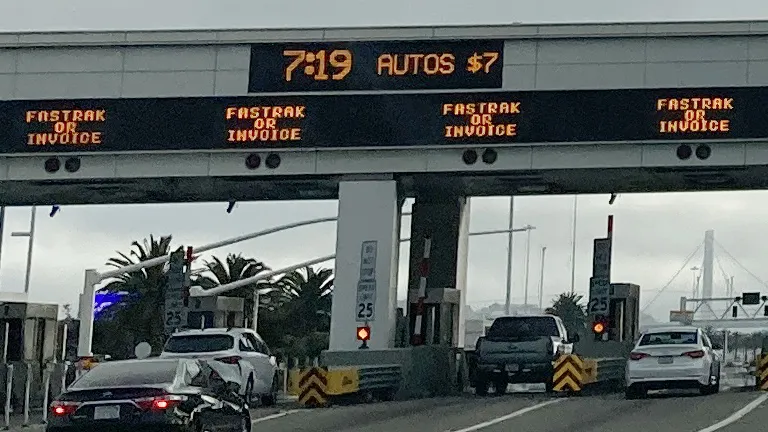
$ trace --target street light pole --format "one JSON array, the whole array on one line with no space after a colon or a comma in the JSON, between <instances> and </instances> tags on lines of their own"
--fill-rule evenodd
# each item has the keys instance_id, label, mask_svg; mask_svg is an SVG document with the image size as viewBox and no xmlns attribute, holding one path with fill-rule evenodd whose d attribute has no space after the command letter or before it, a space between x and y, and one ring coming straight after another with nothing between
<instances>
[{"instance_id":1,"label":"street light pole","mask_svg":"<svg viewBox=\"0 0 768 432\"><path fill-rule=\"evenodd\" d=\"M572 240L571 263L571 284L570 289L572 295L575 291L575 280L576 258L576 251L577 229L577 225L578 195L574 195L573 209L572 224Z\"/></svg>"},{"instance_id":2,"label":"street light pole","mask_svg":"<svg viewBox=\"0 0 768 432\"><path fill-rule=\"evenodd\" d=\"M697 272L701 269L697 266L695 266L690 268L692 272L693 277L692 286L692 298L698 298L697 295L698 288L697 285L698 285L697 281L698 277Z\"/></svg>"},{"instance_id":3,"label":"street light pole","mask_svg":"<svg viewBox=\"0 0 768 432\"><path fill-rule=\"evenodd\" d=\"M512 232L514 225L514 196L510 196L509 202L509 206L508 229L510 230L508 234L507 256L506 269L506 286L505 309L506 316L511 314L512 275L513 245L513 232Z\"/></svg>"},{"instance_id":4,"label":"street light pole","mask_svg":"<svg viewBox=\"0 0 768 432\"><path fill-rule=\"evenodd\" d=\"M28 244L26 268L25 272L24 291L25 295L29 293L30 282L33 251L34 239L36 220L36 206L32 206L31 210L29 232L12 232L11 237L28 237Z\"/></svg>"},{"instance_id":5,"label":"street light pole","mask_svg":"<svg viewBox=\"0 0 768 432\"><path fill-rule=\"evenodd\" d=\"M525 262L524 283L524 303L526 307L528 304L529 282L530 261L531 245L531 233L536 227L530 225L526 225L525 227L527 231L526 240L526 258Z\"/></svg>"},{"instance_id":6,"label":"street light pole","mask_svg":"<svg viewBox=\"0 0 768 432\"><path fill-rule=\"evenodd\" d=\"M0 262L1 264L2 253L2 249L4 233L5 210L5 206L0 205Z\"/></svg>"},{"instance_id":7,"label":"street light pole","mask_svg":"<svg viewBox=\"0 0 768 432\"><path fill-rule=\"evenodd\" d=\"M540 277L539 280L539 309L543 309L544 282L545 259L545 255L547 247L543 246L541 249Z\"/></svg>"}]
</instances>

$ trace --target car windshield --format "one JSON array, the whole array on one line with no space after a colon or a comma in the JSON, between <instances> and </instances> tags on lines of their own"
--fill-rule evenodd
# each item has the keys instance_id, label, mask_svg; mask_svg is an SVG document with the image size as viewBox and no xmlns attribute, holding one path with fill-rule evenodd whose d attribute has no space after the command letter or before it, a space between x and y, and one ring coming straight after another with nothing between
<instances>
[{"instance_id":1,"label":"car windshield","mask_svg":"<svg viewBox=\"0 0 768 432\"><path fill-rule=\"evenodd\" d=\"M173 383L179 362L178 360L152 360L140 361L108 362L97 365L72 384L70 388L75 389L84 389L100 387L115 387L157 385L165 385Z\"/></svg>"},{"instance_id":2,"label":"car windshield","mask_svg":"<svg viewBox=\"0 0 768 432\"><path fill-rule=\"evenodd\" d=\"M698 344L698 337L696 332L677 332L673 331L671 332L662 332L648 333L642 336L639 345L643 346L652 345L664 345L687 344Z\"/></svg>"},{"instance_id":3,"label":"car windshield","mask_svg":"<svg viewBox=\"0 0 768 432\"><path fill-rule=\"evenodd\" d=\"M234 338L228 335L218 334L216 335L195 335L173 336L168 340L164 349L165 352L174 353L200 353L220 351L232 349L234 345Z\"/></svg>"},{"instance_id":4,"label":"car windshield","mask_svg":"<svg viewBox=\"0 0 768 432\"><path fill-rule=\"evenodd\" d=\"M546 336L559 336L558 328L554 319L550 317L506 317L496 319L488 330L486 337L490 339L497 338L537 337Z\"/></svg>"}]
</instances>

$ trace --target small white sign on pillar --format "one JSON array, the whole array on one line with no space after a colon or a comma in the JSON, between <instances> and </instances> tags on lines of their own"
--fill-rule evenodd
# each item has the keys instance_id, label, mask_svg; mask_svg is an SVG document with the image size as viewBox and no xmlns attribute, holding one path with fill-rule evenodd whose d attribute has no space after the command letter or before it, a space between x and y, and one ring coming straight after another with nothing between
<instances>
[{"instance_id":1,"label":"small white sign on pillar","mask_svg":"<svg viewBox=\"0 0 768 432\"><path fill-rule=\"evenodd\" d=\"M376 261L378 244L377 241L363 241L361 247L360 277L357 285L356 300L356 309L355 314L357 322L367 322L375 320L376 305Z\"/></svg>"}]
</instances>

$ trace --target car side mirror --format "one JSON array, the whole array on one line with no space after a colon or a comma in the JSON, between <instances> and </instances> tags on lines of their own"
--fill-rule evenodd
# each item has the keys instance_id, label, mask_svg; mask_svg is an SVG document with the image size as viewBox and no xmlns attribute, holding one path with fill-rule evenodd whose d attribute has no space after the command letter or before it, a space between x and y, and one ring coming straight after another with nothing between
<instances>
[{"instance_id":1,"label":"car side mirror","mask_svg":"<svg viewBox=\"0 0 768 432\"><path fill-rule=\"evenodd\" d=\"M579 342L580 338L579 334L577 333L575 333L571 336L570 341L571 343L575 343Z\"/></svg>"}]
</instances>

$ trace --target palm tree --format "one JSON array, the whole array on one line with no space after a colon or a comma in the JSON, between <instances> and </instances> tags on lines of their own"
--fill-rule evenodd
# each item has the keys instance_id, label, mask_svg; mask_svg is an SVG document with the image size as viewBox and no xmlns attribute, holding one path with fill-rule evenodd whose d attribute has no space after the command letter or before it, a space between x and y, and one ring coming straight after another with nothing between
<instances>
[{"instance_id":1,"label":"palm tree","mask_svg":"<svg viewBox=\"0 0 768 432\"><path fill-rule=\"evenodd\" d=\"M205 263L205 273L200 274L196 279L195 284L200 286L204 289L209 289L217 286L224 285L249 278L271 270L264 263L251 258L246 258L239 254L229 254L223 263L219 258L215 257ZM227 296L244 298L244 315L247 322L253 322L253 307L258 293L260 297L259 307L262 308L264 304L270 303L271 295L275 290L271 280L265 279L236 289L225 294Z\"/></svg>"},{"instance_id":2,"label":"palm tree","mask_svg":"<svg viewBox=\"0 0 768 432\"><path fill-rule=\"evenodd\" d=\"M552 309L555 315L559 316L563 321L569 334L578 333L583 334L585 327L587 317L585 307L582 302L584 296L574 293L563 293L553 302Z\"/></svg>"},{"instance_id":3,"label":"palm tree","mask_svg":"<svg viewBox=\"0 0 768 432\"><path fill-rule=\"evenodd\" d=\"M118 338L123 337L118 344L130 354L137 343L144 341L149 342L155 350L161 349L164 339L163 310L165 299L166 269L162 266L155 266L118 275L100 290L111 292L128 292L124 304L112 314L111 326L121 330L116 334L104 334L105 342L118 342ZM116 268L123 267L170 254L171 236L162 236L158 239L151 235L149 239L144 239L143 244L136 241L132 242L132 249L128 255L118 251L118 256L109 259L106 265ZM121 353L109 353L115 356Z\"/></svg>"},{"instance_id":4,"label":"palm tree","mask_svg":"<svg viewBox=\"0 0 768 432\"><path fill-rule=\"evenodd\" d=\"M311 266L291 272L282 277L276 284L280 289L280 309L284 312L286 321L286 333L300 337L315 332L327 332L330 327L331 299L334 279L332 270L323 268L316 272Z\"/></svg>"}]
</instances>

